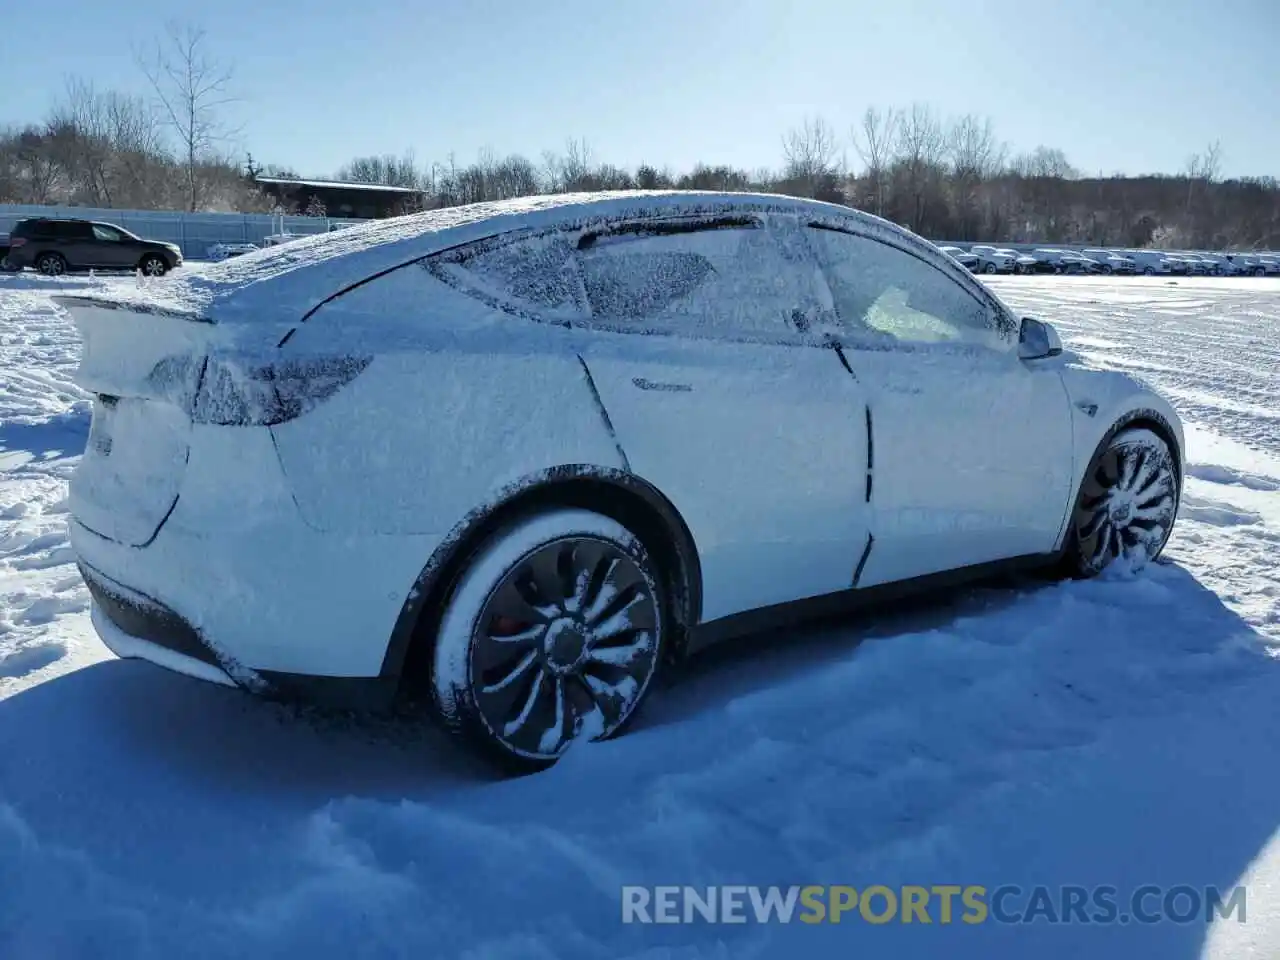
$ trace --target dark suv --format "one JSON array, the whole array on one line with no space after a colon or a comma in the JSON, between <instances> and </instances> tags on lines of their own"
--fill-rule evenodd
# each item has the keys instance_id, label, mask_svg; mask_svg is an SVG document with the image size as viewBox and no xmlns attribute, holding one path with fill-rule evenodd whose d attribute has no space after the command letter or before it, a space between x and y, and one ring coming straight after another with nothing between
<instances>
[{"instance_id":1,"label":"dark suv","mask_svg":"<svg viewBox=\"0 0 1280 960\"><path fill-rule=\"evenodd\" d=\"M159 276L182 263L182 252L176 245L142 239L115 225L84 220L40 218L19 221L9 235L8 265L12 270L29 266L46 275L57 276L69 271L94 269L113 270L140 270L148 276Z\"/></svg>"}]
</instances>

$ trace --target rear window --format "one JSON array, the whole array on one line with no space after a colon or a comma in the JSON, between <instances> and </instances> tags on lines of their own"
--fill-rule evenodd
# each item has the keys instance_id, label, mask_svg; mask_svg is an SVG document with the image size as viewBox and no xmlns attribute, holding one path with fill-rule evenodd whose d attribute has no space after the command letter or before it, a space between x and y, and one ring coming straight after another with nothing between
<instances>
[{"instance_id":1,"label":"rear window","mask_svg":"<svg viewBox=\"0 0 1280 960\"><path fill-rule=\"evenodd\" d=\"M608 223L597 228L562 230L538 234L495 237L437 255L426 262L433 275L469 295L505 311L553 323L595 323L626 330L719 335L776 336L787 333L786 319L804 301L795 276L800 272L775 237L755 217L678 218Z\"/></svg>"},{"instance_id":2,"label":"rear window","mask_svg":"<svg viewBox=\"0 0 1280 960\"><path fill-rule=\"evenodd\" d=\"M57 239L70 239L87 237L91 235L89 224L70 221L44 220L28 220L19 222L15 227L13 234L18 236Z\"/></svg>"},{"instance_id":3,"label":"rear window","mask_svg":"<svg viewBox=\"0 0 1280 960\"><path fill-rule=\"evenodd\" d=\"M770 232L750 226L716 224L702 230L661 234L620 234L602 238L579 254L584 288L594 322L627 329L716 337L773 339L790 334L789 320L795 310L811 306L813 271L791 261Z\"/></svg>"}]
</instances>

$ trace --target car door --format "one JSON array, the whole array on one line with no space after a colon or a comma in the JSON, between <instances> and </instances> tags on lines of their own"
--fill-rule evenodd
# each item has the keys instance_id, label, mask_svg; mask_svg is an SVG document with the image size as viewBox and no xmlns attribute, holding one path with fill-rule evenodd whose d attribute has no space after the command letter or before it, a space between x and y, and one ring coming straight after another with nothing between
<instances>
[{"instance_id":1,"label":"car door","mask_svg":"<svg viewBox=\"0 0 1280 960\"><path fill-rule=\"evenodd\" d=\"M70 220L57 223L58 230L59 247L70 267L77 269L95 268L103 265L98 260L97 244L90 224L84 221Z\"/></svg>"},{"instance_id":2,"label":"car door","mask_svg":"<svg viewBox=\"0 0 1280 960\"><path fill-rule=\"evenodd\" d=\"M697 546L703 571L703 620L849 588L867 536L864 484L867 453L863 393L835 350L801 332L820 307L824 284L794 220L733 217L692 222L654 232L650 223L618 224L575 255L594 334L581 353L631 470L663 492L686 520Z\"/></svg>"},{"instance_id":3,"label":"car door","mask_svg":"<svg viewBox=\"0 0 1280 960\"><path fill-rule=\"evenodd\" d=\"M1051 552L1062 528L1071 488L1073 464L1071 410L1062 377L1053 364L1018 359L1016 324L1006 311L958 272L933 262L929 254L843 230L811 229L810 238L829 284L849 362L868 395L872 456L868 490L869 522L873 543L858 584L868 586L1009 558Z\"/></svg>"},{"instance_id":4,"label":"car door","mask_svg":"<svg viewBox=\"0 0 1280 960\"><path fill-rule=\"evenodd\" d=\"M90 255L94 260L94 266L106 269L126 269L134 267L139 259L135 243L114 227L105 224L93 223L91 227L93 238Z\"/></svg>"}]
</instances>

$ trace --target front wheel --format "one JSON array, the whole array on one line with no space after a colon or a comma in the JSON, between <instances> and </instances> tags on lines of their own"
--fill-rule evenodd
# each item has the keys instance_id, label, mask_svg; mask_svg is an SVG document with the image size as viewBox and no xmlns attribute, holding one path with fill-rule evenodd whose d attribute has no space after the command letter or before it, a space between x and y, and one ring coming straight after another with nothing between
<instances>
[{"instance_id":1,"label":"front wheel","mask_svg":"<svg viewBox=\"0 0 1280 960\"><path fill-rule=\"evenodd\" d=\"M150 254L143 258L139 264L139 268L145 276L156 277L164 275L169 269L167 261L162 257L156 254Z\"/></svg>"},{"instance_id":2,"label":"front wheel","mask_svg":"<svg viewBox=\"0 0 1280 960\"><path fill-rule=\"evenodd\" d=\"M622 733L644 698L665 656L669 604L664 580L641 540L609 516L565 507L518 520L492 536L453 586L433 648L431 686L436 709L447 726L499 765L511 771L540 770L554 763L576 739L601 740Z\"/></svg>"},{"instance_id":3,"label":"front wheel","mask_svg":"<svg viewBox=\"0 0 1280 960\"><path fill-rule=\"evenodd\" d=\"M999 271L994 263L988 263L985 267L981 268L983 273L998 273Z\"/></svg>"},{"instance_id":4,"label":"front wheel","mask_svg":"<svg viewBox=\"0 0 1280 960\"><path fill-rule=\"evenodd\" d=\"M1172 532L1180 495L1178 472L1170 445L1156 433L1143 427L1119 431L1093 459L1083 480L1073 515L1066 561L1069 574L1082 577L1094 576L1121 557L1141 565L1159 556Z\"/></svg>"}]
</instances>

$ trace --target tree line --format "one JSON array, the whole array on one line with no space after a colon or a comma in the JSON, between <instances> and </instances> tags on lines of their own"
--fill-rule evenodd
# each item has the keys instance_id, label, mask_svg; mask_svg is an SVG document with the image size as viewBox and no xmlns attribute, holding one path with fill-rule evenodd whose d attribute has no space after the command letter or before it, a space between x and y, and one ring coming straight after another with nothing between
<instances>
[{"instance_id":1,"label":"tree line","mask_svg":"<svg viewBox=\"0 0 1280 960\"><path fill-rule=\"evenodd\" d=\"M535 160L520 154L501 156L485 150L471 162L419 163L412 154L358 156L331 176L336 179L414 188L402 212L546 193L663 188L769 192L815 198L871 211L936 240L1092 244L1103 246L1215 249L1280 249L1280 185L1274 177L1221 178L1222 149L1216 142L1189 156L1181 172L1143 176L1087 176L1071 164L1063 149L1043 146L1017 154L998 138L991 120L972 115L945 119L926 103L897 108L870 108L844 132L819 117L806 119L780 138L777 168L756 170L704 163L684 172L647 165L626 169L596 158L586 140L574 139ZM298 177L290 168L240 160L232 149L238 132L223 122L231 103L233 74L210 55L205 34L197 28L170 26L159 41L134 53L150 95L124 94L73 78L43 123L0 130L0 203L61 204L112 208L325 215L322 205L303 210L279 208L255 183L258 175Z\"/></svg>"}]
</instances>

